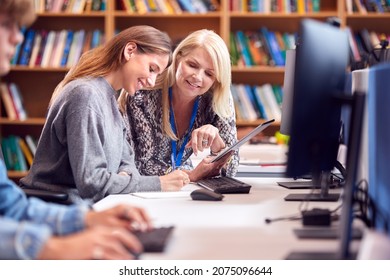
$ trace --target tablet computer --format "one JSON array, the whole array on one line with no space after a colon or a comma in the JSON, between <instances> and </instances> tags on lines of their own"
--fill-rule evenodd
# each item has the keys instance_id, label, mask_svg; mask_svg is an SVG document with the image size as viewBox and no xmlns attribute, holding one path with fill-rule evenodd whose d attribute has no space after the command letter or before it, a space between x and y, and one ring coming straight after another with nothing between
<instances>
[{"instance_id":1,"label":"tablet computer","mask_svg":"<svg viewBox=\"0 0 390 280\"><path fill-rule=\"evenodd\" d=\"M258 126L249 133L244 137L233 145L229 147L227 147L214 158L211 162L216 162L228 153L233 150L236 150L251 139L252 138L259 133L269 126L269 125L275 121L276 120L272 119L267 121L266 121Z\"/></svg>"}]
</instances>

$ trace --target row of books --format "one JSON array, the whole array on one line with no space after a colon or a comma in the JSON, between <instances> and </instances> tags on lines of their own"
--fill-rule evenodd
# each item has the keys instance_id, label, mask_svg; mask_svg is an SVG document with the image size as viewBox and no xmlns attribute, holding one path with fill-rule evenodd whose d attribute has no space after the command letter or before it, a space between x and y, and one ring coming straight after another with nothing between
<instances>
[{"instance_id":1,"label":"row of books","mask_svg":"<svg viewBox=\"0 0 390 280\"><path fill-rule=\"evenodd\" d=\"M18 86L14 83L8 83L0 82L0 95L2 103L2 110L4 109L5 114L2 114L3 117L6 117L11 120L25 120L27 117L27 113L24 106L23 102L22 95Z\"/></svg>"},{"instance_id":2,"label":"row of books","mask_svg":"<svg viewBox=\"0 0 390 280\"><path fill-rule=\"evenodd\" d=\"M385 13L390 12L390 0L345 0L346 2L346 10L348 14L358 13L363 14L367 14L368 12L381 13Z\"/></svg>"},{"instance_id":3,"label":"row of books","mask_svg":"<svg viewBox=\"0 0 390 280\"><path fill-rule=\"evenodd\" d=\"M35 11L39 13L49 12L58 13L62 12L63 13L79 13L95 11L106 11L106 0L35 0L34 3Z\"/></svg>"},{"instance_id":4,"label":"row of books","mask_svg":"<svg viewBox=\"0 0 390 280\"><path fill-rule=\"evenodd\" d=\"M37 140L30 135L27 135L24 137L14 135L10 135L1 139L1 146L4 158L5 163L7 170L18 171L27 171L31 167L36 150L37 144Z\"/></svg>"},{"instance_id":5,"label":"row of books","mask_svg":"<svg viewBox=\"0 0 390 280\"><path fill-rule=\"evenodd\" d=\"M363 29L359 31L353 33L350 28L348 29L349 33L349 41L352 55L353 55L355 62L363 60L370 54L371 50L381 48L380 44L381 40L385 40L390 41L390 34L379 33L374 31L370 31L367 29Z\"/></svg>"},{"instance_id":6,"label":"row of books","mask_svg":"<svg viewBox=\"0 0 390 280\"><path fill-rule=\"evenodd\" d=\"M295 34L284 32L284 33L277 31L272 31L263 26L258 31L238 31L230 33L230 48L232 63L233 65L244 66L266 65L275 66L285 66L285 56L286 50L295 48L296 36Z\"/></svg>"},{"instance_id":7,"label":"row of books","mask_svg":"<svg viewBox=\"0 0 390 280\"><path fill-rule=\"evenodd\" d=\"M229 7L230 11L248 12L271 13L275 12L284 13L296 13L319 12L321 9L321 0L243 0L239 1L235 0L229 0Z\"/></svg>"},{"instance_id":8,"label":"row of books","mask_svg":"<svg viewBox=\"0 0 390 280\"><path fill-rule=\"evenodd\" d=\"M219 10L220 5L218 0L120 0L119 2L121 10L127 11L129 13L135 13L142 14L154 12L160 12L168 14L179 14L183 12L198 13L205 13Z\"/></svg>"},{"instance_id":9,"label":"row of books","mask_svg":"<svg viewBox=\"0 0 390 280\"><path fill-rule=\"evenodd\" d=\"M231 86L231 90L234 102L236 113L237 120L253 121L259 119L274 119L277 121L281 121L281 108L283 96L283 88L279 85L272 85L268 83L260 86L253 86L246 84L234 84Z\"/></svg>"},{"instance_id":10,"label":"row of books","mask_svg":"<svg viewBox=\"0 0 390 280\"><path fill-rule=\"evenodd\" d=\"M28 29L24 33L24 41L18 45L14 56L11 62L13 64L23 65L31 67L39 66L44 67L71 67L78 61L82 53L96 47L104 42L104 35L102 31L98 30L91 30L87 31L82 29L76 31L68 30L55 31Z\"/></svg>"}]
</instances>

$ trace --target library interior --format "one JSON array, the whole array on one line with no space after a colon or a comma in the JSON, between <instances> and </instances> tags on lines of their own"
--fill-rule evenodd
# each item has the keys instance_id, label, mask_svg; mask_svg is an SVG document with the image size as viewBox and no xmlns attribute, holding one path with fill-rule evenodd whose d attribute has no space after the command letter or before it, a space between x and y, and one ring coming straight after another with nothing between
<instances>
[{"instance_id":1,"label":"library interior","mask_svg":"<svg viewBox=\"0 0 390 280\"><path fill-rule=\"evenodd\" d=\"M390 133L387 126L390 117L388 93L390 89L390 1L342 0L268 0L259 1L203 0L38 0L34 2L37 18L32 25L22 29L24 40L16 48L9 73L0 78L0 125L1 153L10 179L17 184L29 172L46 119L51 98L56 87L84 53L106 42L128 27L139 25L150 25L168 34L174 47L189 34L200 29L211 29L222 38L229 51L231 62L231 99L234 103L238 140L245 139L238 149L239 159L238 171L232 180L224 175L186 184L180 191L120 193L108 195L92 205L97 212L122 203L139 206L147 210L156 228L149 234L137 232L145 251L138 258L148 260L167 260L304 259L390 259L390 176L386 167L390 157L386 144L390 142ZM62 203L66 198L65 194L26 189L27 196ZM211 151L206 150L190 157L196 167ZM273 119L272 123L259 134L244 138L260 125Z\"/></svg>"}]
</instances>

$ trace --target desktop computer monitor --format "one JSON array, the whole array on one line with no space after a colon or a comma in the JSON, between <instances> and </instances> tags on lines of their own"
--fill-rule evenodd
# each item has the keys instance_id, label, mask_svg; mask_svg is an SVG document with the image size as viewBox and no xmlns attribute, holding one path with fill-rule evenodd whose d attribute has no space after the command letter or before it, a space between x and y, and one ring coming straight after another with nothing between
<instances>
[{"instance_id":1,"label":"desktop computer monitor","mask_svg":"<svg viewBox=\"0 0 390 280\"><path fill-rule=\"evenodd\" d=\"M297 47L296 51L294 81L294 87L291 106L290 135L286 175L290 177L300 177L310 174L313 179L313 183L317 185L322 183L324 177L329 175L337 163L337 157L340 140L341 118L341 111L342 103L336 97L344 92L344 87L349 56L348 40L347 33L333 26L313 20L302 20L300 32L300 43ZM330 195L324 192L318 196Z\"/></svg>"},{"instance_id":2,"label":"desktop computer monitor","mask_svg":"<svg viewBox=\"0 0 390 280\"><path fill-rule=\"evenodd\" d=\"M287 258L312 259L316 258L325 259L344 259L351 258L349 247L351 237L353 214L353 195L356 180L364 106L364 99L365 95L360 92L356 92L352 95L344 93L346 74L349 58L348 37L346 32L323 23L308 19L302 21L300 30L301 42L297 50L295 65L294 90L292 106L290 139L286 174L291 177L298 177L310 173L314 180L321 181L323 175L331 172L337 161L337 155L340 141L341 115L342 105L351 105L351 112L347 159L347 170L343 198L343 205L339 222L339 233L340 245L337 252L295 252ZM321 183L321 187L328 185Z\"/></svg>"},{"instance_id":3,"label":"desktop computer monitor","mask_svg":"<svg viewBox=\"0 0 390 280\"><path fill-rule=\"evenodd\" d=\"M389 89L390 87L390 63L383 63L371 67L368 76L368 92L367 96L368 100L368 163L369 174L368 183L368 190L371 201L371 209L369 217L375 230L382 231L390 236L390 173L388 169L388 165L390 160L390 154L388 150L390 139L389 123L390 119L390 112L388 108L390 101Z\"/></svg>"}]
</instances>

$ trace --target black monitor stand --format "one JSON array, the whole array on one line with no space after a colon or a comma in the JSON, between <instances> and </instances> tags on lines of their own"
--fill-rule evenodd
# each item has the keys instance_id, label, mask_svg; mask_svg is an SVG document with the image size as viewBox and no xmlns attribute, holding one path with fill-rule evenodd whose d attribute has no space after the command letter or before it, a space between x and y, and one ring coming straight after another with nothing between
<instances>
[{"instance_id":1,"label":"black monitor stand","mask_svg":"<svg viewBox=\"0 0 390 280\"><path fill-rule=\"evenodd\" d=\"M287 195L284 199L286 201L322 201L333 202L338 201L340 197L340 193L329 193L329 189L334 186L330 180L331 178L329 172L322 172L319 178L314 178L311 182L312 193L302 194L291 194ZM307 185L308 183L302 181L303 185ZM316 189L320 189L320 192L316 192L315 193Z\"/></svg>"}]
</instances>

